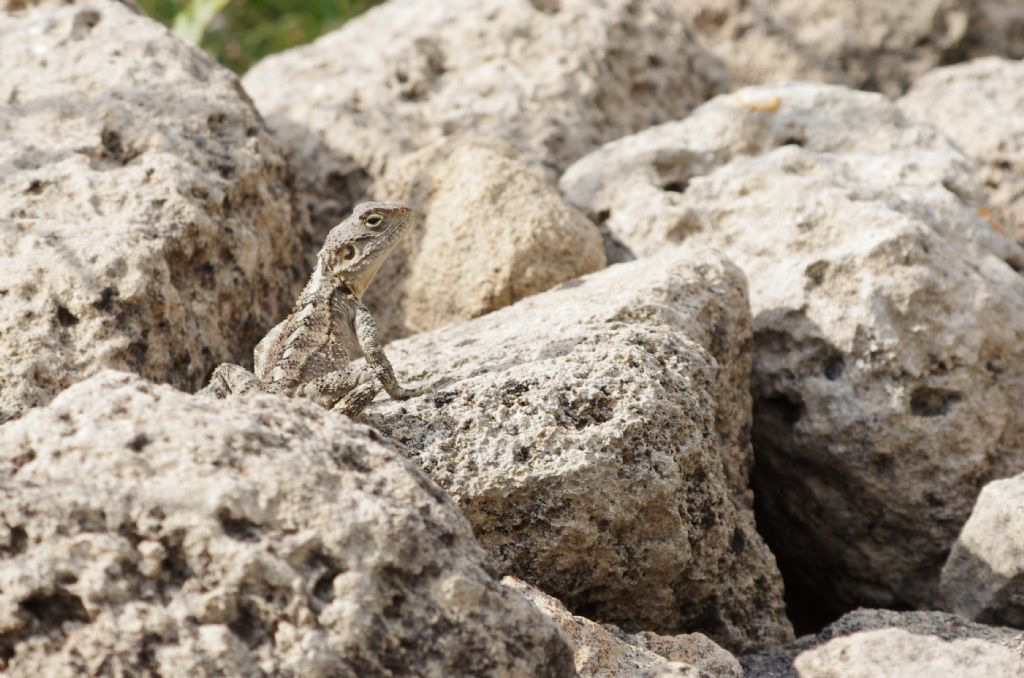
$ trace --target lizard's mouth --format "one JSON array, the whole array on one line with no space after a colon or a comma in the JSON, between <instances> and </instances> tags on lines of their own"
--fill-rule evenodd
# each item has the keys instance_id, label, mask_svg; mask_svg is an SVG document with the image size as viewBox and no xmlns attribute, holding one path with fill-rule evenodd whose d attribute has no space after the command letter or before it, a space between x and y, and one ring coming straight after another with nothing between
<instances>
[{"instance_id":1,"label":"lizard's mouth","mask_svg":"<svg viewBox=\"0 0 1024 678\"><path fill-rule=\"evenodd\" d=\"M405 208L399 213L403 218L395 224L387 233L382 243L382 249L389 250L389 247L403 236L406 232L411 224L413 217L412 209Z\"/></svg>"}]
</instances>

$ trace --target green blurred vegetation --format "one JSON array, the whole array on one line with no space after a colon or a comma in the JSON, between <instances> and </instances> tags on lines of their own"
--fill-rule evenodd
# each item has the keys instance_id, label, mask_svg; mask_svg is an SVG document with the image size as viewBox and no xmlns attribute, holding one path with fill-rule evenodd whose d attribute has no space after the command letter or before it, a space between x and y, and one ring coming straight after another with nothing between
<instances>
[{"instance_id":1,"label":"green blurred vegetation","mask_svg":"<svg viewBox=\"0 0 1024 678\"><path fill-rule=\"evenodd\" d=\"M201 45L223 64L241 74L266 54L309 42L376 4L382 0L229 0L210 0L138 0L139 5L152 17L174 28L179 35L194 42L201 36Z\"/></svg>"}]
</instances>

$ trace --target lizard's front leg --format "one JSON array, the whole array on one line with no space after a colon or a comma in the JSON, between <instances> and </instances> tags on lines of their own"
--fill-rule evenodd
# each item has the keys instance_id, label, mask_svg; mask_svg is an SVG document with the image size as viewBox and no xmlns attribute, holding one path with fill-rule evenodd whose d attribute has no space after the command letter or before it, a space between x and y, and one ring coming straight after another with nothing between
<instances>
[{"instance_id":1,"label":"lizard's front leg","mask_svg":"<svg viewBox=\"0 0 1024 678\"><path fill-rule=\"evenodd\" d=\"M315 379L301 387L296 394L317 403L326 409L334 409L337 403L360 384L359 376L354 374L347 365L341 369L332 371Z\"/></svg>"},{"instance_id":2,"label":"lizard's front leg","mask_svg":"<svg viewBox=\"0 0 1024 678\"><path fill-rule=\"evenodd\" d=\"M355 374L348 366L340 370L333 371L303 386L300 392L303 396L318 403L326 409L342 413L353 418L357 417L381 390L381 385L373 373L368 369Z\"/></svg>"},{"instance_id":3,"label":"lizard's front leg","mask_svg":"<svg viewBox=\"0 0 1024 678\"><path fill-rule=\"evenodd\" d=\"M381 390L381 386L375 378L370 381L364 382L359 384L354 388L343 395L334 405L331 409L334 411L340 412L354 418L360 414L366 406L370 404Z\"/></svg>"},{"instance_id":4,"label":"lizard's front leg","mask_svg":"<svg viewBox=\"0 0 1024 678\"><path fill-rule=\"evenodd\" d=\"M262 382L251 372L236 364L223 363L217 367L213 373L207 386L197 391L195 395L218 398L223 398L231 394L239 394L258 393L264 391Z\"/></svg>"},{"instance_id":5,"label":"lizard's front leg","mask_svg":"<svg viewBox=\"0 0 1024 678\"><path fill-rule=\"evenodd\" d=\"M368 366L380 382L387 393L396 400L402 400L424 394L428 389L407 389L400 386L395 376L393 368L383 350L376 324L366 307L360 303L356 303L354 322L356 335L359 345L363 352Z\"/></svg>"}]
</instances>

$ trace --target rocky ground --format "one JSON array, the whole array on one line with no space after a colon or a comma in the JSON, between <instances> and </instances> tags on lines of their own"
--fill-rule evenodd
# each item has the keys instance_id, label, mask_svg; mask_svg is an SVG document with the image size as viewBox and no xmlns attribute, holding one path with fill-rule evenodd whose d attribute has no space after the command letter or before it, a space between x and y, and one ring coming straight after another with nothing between
<instances>
[{"instance_id":1,"label":"rocky ground","mask_svg":"<svg viewBox=\"0 0 1024 678\"><path fill-rule=\"evenodd\" d=\"M240 80L125 2L4 2L0 16L0 673L13 676L802 676L1024 676L1024 118L1024 7L1015 0L813 0L391 0L312 44L266 58ZM301 400L262 395L211 401L191 396L220 361L248 363L254 343L288 311L328 228L366 197L412 204L421 218L366 294L402 382L432 390L404 403L381 397L357 423Z\"/></svg>"}]
</instances>

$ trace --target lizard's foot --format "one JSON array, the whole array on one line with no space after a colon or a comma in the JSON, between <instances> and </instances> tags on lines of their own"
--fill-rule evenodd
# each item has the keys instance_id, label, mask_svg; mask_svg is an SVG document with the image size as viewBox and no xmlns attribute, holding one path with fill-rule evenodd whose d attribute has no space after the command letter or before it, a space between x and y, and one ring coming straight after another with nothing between
<instances>
[{"instance_id":1,"label":"lizard's foot","mask_svg":"<svg viewBox=\"0 0 1024 678\"><path fill-rule=\"evenodd\" d=\"M399 400L405 400L424 395L434 390L430 387L410 388L406 388L396 385L393 389L387 390L392 399Z\"/></svg>"},{"instance_id":2,"label":"lizard's foot","mask_svg":"<svg viewBox=\"0 0 1024 678\"><path fill-rule=\"evenodd\" d=\"M209 384L195 393L199 396L217 398L224 398L231 394L237 394L258 393L263 391L263 384L253 373L238 365L223 363L216 368L211 376Z\"/></svg>"},{"instance_id":3,"label":"lizard's foot","mask_svg":"<svg viewBox=\"0 0 1024 678\"><path fill-rule=\"evenodd\" d=\"M326 409L332 409L347 394L360 384L347 368L330 372L305 385L299 390L298 394L317 403Z\"/></svg>"},{"instance_id":4,"label":"lizard's foot","mask_svg":"<svg viewBox=\"0 0 1024 678\"><path fill-rule=\"evenodd\" d=\"M394 400L405 400L425 394L435 390L431 387L403 388L398 382L390 366L382 355L379 360L386 363L382 366L371 365L361 371L356 380L359 383L379 383L385 392Z\"/></svg>"},{"instance_id":5,"label":"lizard's foot","mask_svg":"<svg viewBox=\"0 0 1024 678\"><path fill-rule=\"evenodd\" d=\"M340 412L350 417L357 417L368 404L374 399L381 389L380 385L375 381L371 381L360 384L340 398L331 409L336 412Z\"/></svg>"}]
</instances>

